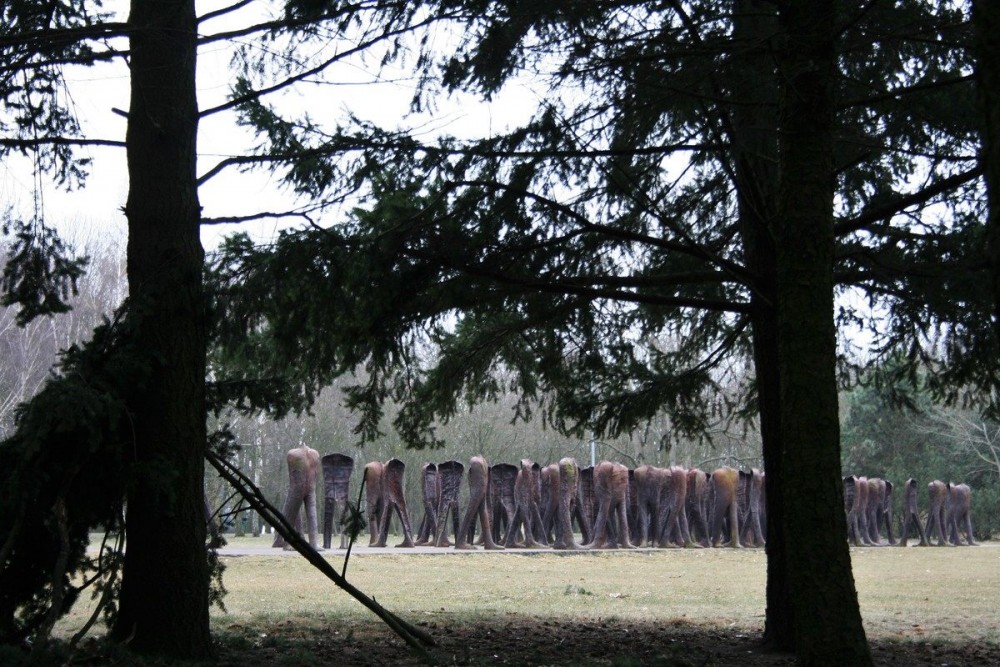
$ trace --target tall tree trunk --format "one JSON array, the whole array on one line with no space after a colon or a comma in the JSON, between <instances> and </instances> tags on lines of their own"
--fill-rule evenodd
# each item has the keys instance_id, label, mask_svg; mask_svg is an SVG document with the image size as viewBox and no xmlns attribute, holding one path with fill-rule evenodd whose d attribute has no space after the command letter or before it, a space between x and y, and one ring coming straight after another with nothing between
<instances>
[{"instance_id":1,"label":"tall tree trunk","mask_svg":"<svg viewBox=\"0 0 1000 667\"><path fill-rule=\"evenodd\" d=\"M995 335L1000 340L1000 44L996 38L1000 28L1000 4L995 0L974 0L973 5L977 67L976 75L982 109L982 128L980 160L984 170L988 201L988 215L987 219L988 237L987 249L993 280L993 295L994 307L993 320ZM996 395L993 400L1000 400Z\"/></svg>"},{"instance_id":2,"label":"tall tree trunk","mask_svg":"<svg viewBox=\"0 0 1000 667\"><path fill-rule=\"evenodd\" d=\"M735 0L733 19L733 50L730 66L734 98L740 101L733 108L730 128L734 173L736 177L742 242L747 264L755 276L751 297L754 365L763 459L767 482L765 487L768 518L766 606L764 640L771 649L790 652L794 650L793 617L787 582L786 542L782 523L784 513L783 472L781 466L781 439L776 310L775 247L768 227L775 213L777 190L777 83L771 42L777 30L777 16L773 4L757 0Z\"/></svg>"},{"instance_id":3,"label":"tall tree trunk","mask_svg":"<svg viewBox=\"0 0 1000 667\"><path fill-rule=\"evenodd\" d=\"M131 101L126 139L130 185L125 211L129 227L127 266L130 294L129 318L138 349L148 358L152 370L148 384L136 388L129 405L134 419L134 484L127 493L127 545L118 619L111 635L139 652L191 659L209 657L210 647L203 483L206 435L204 386L206 338L202 284L203 253L199 233L200 212L196 184L196 141L198 114L195 89L196 29L194 0L133 0L131 7Z\"/></svg>"},{"instance_id":4,"label":"tall tree trunk","mask_svg":"<svg viewBox=\"0 0 1000 667\"><path fill-rule=\"evenodd\" d=\"M784 45L779 49L777 64L782 87L779 108L781 132L779 136L780 178L777 214L772 225L777 264L777 343L779 355L781 422L785 551L796 653L802 665L870 665L872 661L862 624L852 573L840 479L838 401L835 376L836 348L833 300L833 270L834 248L833 209L835 181L833 172L834 0L780 3L779 17Z\"/></svg>"}]
</instances>

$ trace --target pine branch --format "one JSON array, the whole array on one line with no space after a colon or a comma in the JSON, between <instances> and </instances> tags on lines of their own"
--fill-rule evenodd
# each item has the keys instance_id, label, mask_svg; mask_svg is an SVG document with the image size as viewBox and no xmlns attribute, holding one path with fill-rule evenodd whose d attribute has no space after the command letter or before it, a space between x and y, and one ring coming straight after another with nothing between
<instances>
[{"instance_id":1,"label":"pine branch","mask_svg":"<svg viewBox=\"0 0 1000 667\"><path fill-rule=\"evenodd\" d=\"M937 196L968 183L983 175L983 169L980 164L968 170L940 180L929 186L917 192L907 195L900 195L887 202L870 208L854 218L840 221L835 224L835 236L841 237L864 229L878 222L886 220L899 213L909 207L925 203Z\"/></svg>"},{"instance_id":2,"label":"pine branch","mask_svg":"<svg viewBox=\"0 0 1000 667\"><path fill-rule=\"evenodd\" d=\"M55 28L16 33L0 38L0 48L11 47L28 47L34 49L39 45L48 47L54 44L78 42L90 39L104 39L128 36L131 30L131 25L126 22L109 22L70 28Z\"/></svg>"},{"instance_id":3,"label":"pine branch","mask_svg":"<svg viewBox=\"0 0 1000 667\"><path fill-rule=\"evenodd\" d=\"M124 141L100 139L93 139L56 136L52 137L40 137L19 139L9 138L0 138L0 147L26 150L46 146L104 146L122 148L126 145Z\"/></svg>"}]
</instances>

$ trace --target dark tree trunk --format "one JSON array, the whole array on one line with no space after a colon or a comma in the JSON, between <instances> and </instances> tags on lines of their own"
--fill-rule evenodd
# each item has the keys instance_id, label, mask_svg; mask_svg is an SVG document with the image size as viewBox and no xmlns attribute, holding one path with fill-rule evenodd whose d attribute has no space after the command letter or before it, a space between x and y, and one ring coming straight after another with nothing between
<instances>
[{"instance_id":1,"label":"dark tree trunk","mask_svg":"<svg viewBox=\"0 0 1000 667\"><path fill-rule=\"evenodd\" d=\"M775 199L777 191L777 84L771 40L777 30L777 17L773 4L754 0L736 0L733 22L733 56L730 70L734 95L740 102L732 111L733 169L737 183L742 242L747 265L755 277L751 298L755 377L766 486L766 504L768 515L766 607L764 641L772 650L794 651L793 618L787 583L786 539L782 526L784 510L776 314L775 248L768 226L775 213Z\"/></svg>"},{"instance_id":2,"label":"dark tree trunk","mask_svg":"<svg viewBox=\"0 0 1000 667\"><path fill-rule=\"evenodd\" d=\"M202 287L203 252L199 235L199 207L196 185L196 140L198 113L195 90L196 26L193 0L133 0L131 8L131 102L126 136L130 186L125 212L129 223L127 262L130 296L129 316L138 349L147 356L152 369L149 381L130 397L134 433L135 483L127 492L127 545L118 619L111 635L139 652L191 659L209 657L210 645L203 489L205 434L204 378L206 341Z\"/></svg>"},{"instance_id":3,"label":"dark tree trunk","mask_svg":"<svg viewBox=\"0 0 1000 667\"><path fill-rule=\"evenodd\" d=\"M1000 28L1000 4L994 0L973 0L973 18L976 38L977 80L983 117L980 160L984 170L988 201L988 215L987 222L989 263L992 271L994 308L993 319L995 335L1000 340L1000 42L996 39Z\"/></svg>"},{"instance_id":4,"label":"dark tree trunk","mask_svg":"<svg viewBox=\"0 0 1000 667\"><path fill-rule=\"evenodd\" d=\"M785 551L796 653L801 664L863 665L872 663L861 619L850 562L840 476L838 402L835 373L836 339L833 317L834 199L833 149L834 13L832 0L781 3L779 15L784 43L777 60L781 89L779 151L780 181L777 212L772 227L776 251L777 347L780 358L780 424L782 448L783 526L787 546Z\"/></svg>"}]
</instances>

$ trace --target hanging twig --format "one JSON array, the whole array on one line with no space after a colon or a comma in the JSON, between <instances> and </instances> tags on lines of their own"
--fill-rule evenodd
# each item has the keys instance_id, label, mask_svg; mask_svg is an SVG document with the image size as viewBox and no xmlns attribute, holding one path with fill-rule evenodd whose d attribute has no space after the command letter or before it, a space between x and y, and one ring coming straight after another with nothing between
<instances>
[{"instance_id":1,"label":"hanging twig","mask_svg":"<svg viewBox=\"0 0 1000 667\"><path fill-rule=\"evenodd\" d=\"M429 634L401 619L354 586L342 576L315 550L265 497L252 481L230 462L209 451L205 457L219 474L236 489L247 503L256 511L285 539L286 543L300 553L313 565L340 587L379 617L425 661L431 662L431 658L423 646L435 646L436 642Z\"/></svg>"},{"instance_id":2,"label":"hanging twig","mask_svg":"<svg viewBox=\"0 0 1000 667\"><path fill-rule=\"evenodd\" d=\"M360 519L359 519L362 495L364 491L366 480L362 476L362 481L359 489L358 500L355 507L351 507L349 503L347 510L350 514L348 522L343 528L348 531L349 538L342 569L341 576L346 578L346 573L347 567L355 540L360 531L359 528Z\"/></svg>"}]
</instances>

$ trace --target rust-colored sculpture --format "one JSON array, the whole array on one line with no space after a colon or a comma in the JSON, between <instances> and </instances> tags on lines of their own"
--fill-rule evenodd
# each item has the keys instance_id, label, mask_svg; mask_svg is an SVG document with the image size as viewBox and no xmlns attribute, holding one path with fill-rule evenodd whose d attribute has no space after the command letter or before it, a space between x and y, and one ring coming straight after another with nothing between
<instances>
[{"instance_id":1,"label":"rust-colored sculpture","mask_svg":"<svg viewBox=\"0 0 1000 667\"><path fill-rule=\"evenodd\" d=\"M598 512L594 530L595 537L591 543L584 545L588 548L610 548L616 545L609 538L608 522L616 521L615 530L617 545L626 548L634 548L629 539L627 515L628 499L628 468L621 464L602 460L594 469L594 485L595 495L598 505Z\"/></svg>"},{"instance_id":2,"label":"rust-colored sculpture","mask_svg":"<svg viewBox=\"0 0 1000 667\"><path fill-rule=\"evenodd\" d=\"M643 464L636 468L634 472L636 491L637 515L637 536L635 542L637 546L655 545L660 537L658 533L661 512L660 501L665 495L662 488L669 482L670 474L668 469Z\"/></svg>"},{"instance_id":3,"label":"rust-colored sculpture","mask_svg":"<svg viewBox=\"0 0 1000 667\"><path fill-rule=\"evenodd\" d=\"M415 546L430 545L437 535L437 513L440 500L440 487L438 478L437 465L432 463L424 463L421 467L421 486L423 499L424 515L419 527Z\"/></svg>"},{"instance_id":4,"label":"rust-colored sculpture","mask_svg":"<svg viewBox=\"0 0 1000 667\"><path fill-rule=\"evenodd\" d=\"M594 500L593 467L589 466L579 471L578 490L578 498L573 514L581 533L582 544L593 542L593 530L596 510Z\"/></svg>"},{"instance_id":5,"label":"rust-colored sculpture","mask_svg":"<svg viewBox=\"0 0 1000 667\"><path fill-rule=\"evenodd\" d=\"M738 484L738 471L730 467L723 467L713 471L710 480L711 495L714 499L712 507L712 543L715 547L722 545L723 535L723 524L727 522L729 535L728 546L735 548L740 548L737 496Z\"/></svg>"},{"instance_id":6,"label":"rust-colored sculpture","mask_svg":"<svg viewBox=\"0 0 1000 667\"><path fill-rule=\"evenodd\" d=\"M378 461L366 463L363 476L367 509L367 515L370 539L369 546L376 546L380 538L381 517L385 510L382 483L384 472L385 464Z\"/></svg>"},{"instance_id":7,"label":"rust-colored sculpture","mask_svg":"<svg viewBox=\"0 0 1000 667\"><path fill-rule=\"evenodd\" d=\"M949 485L950 509L948 518L949 528L949 539L952 544L961 545L959 530L964 530L966 537L966 545L971 546L978 545L974 538L970 512L971 500L971 488L965 484Z\"/></svg>"},{"instance_id":8,"label":"rust-colored sculpture","mask_svg":"<svg viewBox=\"0 0 1000 667\"><path fill-rule=\"evenodd\" d=\"M470 494L469 502L466 513L460 526L455 544L455 549L466 549L470 550L475 548L470 542L469 537L478 518L484 540L485 549L491 550L504 548L494 543L490 521L490 513L486 502L489 485L489 467L485 459L480 456L474 456L470 461L468 475Z\"/></svg>"},{"instance_id":9,"label":"rust-colored sculpture","mask_svg":"<svg viewBox=\"0 0 1000 667\"><path fill-rule=\"evenodd\" d=\"M448 517L451 513L456 543L459 538L459 502L461 483L464 473L464 466L460 462L451 460L438 465L438 483L440 491L437 519L437 526L438 530L434 544L437 548L451 546L451 542L447 539L448 525Z\"/></svg>"},{"instance_id":10,"label":"rust-colored sculpture","mask_svg":"<svg viewBox=\"0 0 1000 667\"><path fill-rule=\"evenodd\" d=\"M575 543L572 527L572 515L578 501L579 481L579 467L575 459L569 457L565 457L558 462L559 475L557 479L559 496L555 525L555 540L553 544L554 549L566 550L583 549L584 547Z\"/></svg>"},{"instance_id":11,"label":"rust-colored sculpture","mask_svg":"<svg viewBox=\"0 0 1000 667\"><path fill-rule=\"evenodd\" d=\"M386 546L392 513L395 511L400 520L405 539L395 547L410 548L414 547L411 525L406 506L404 490L405 464L398 459L393 458L384 465L382 479L383 510L380 517L379 538L375 546L382 547Z\"/></svg>"},{"instance_id":12,"label":"rust-colored sculpture","mask_svg":"<svg viewBox=\"0 0 1000 667\"><path fill-rule=\"evenodd\" d=\"M494 542L503 543L503 539L510 525L514 522L516 505L515 498L515 486L518 468L512 464L506 463L499 463L491 466L490 471L490 498L491 524Z\"/></svg>"},{"instance_id":13,"label":"rust-colored sculpture","mask_svg":"<svg viewBox=\"0 0 1000 667\"><path fill-rule=\"evenodd\" d=\"M507 529L503 542L506 547L516 547L539 548L546 546L536 540L534 527L538 513L534 498L537 487L534 474L537 464L528 459L521 459L520 468L515 479L514 492L515 511L513 519ZM519 542L518 537L518 532L523 526L524 542Z\"/></svg>"},{"instance_id":14,"label":"rust-colored sculpture","mask_svg":"<svg viewBox=\"0 0 1000 667\"><path fill-rule=\"evenodd\" d=\"M936 533L938 537L937 547L951 544L946 539L945 528L950 508L950 500L947 485L939 480L935 480L928 484L928 492L930 504L927 521L924 529L929 542Z\"/></svg>"},{"instance_id":15,"label":"rust-colored sculpture","mask_svg":"<svg viewBox=\"0 0 1000 667\"><path fill-rule=\"evenodd\" d=\"M709 510L708 506L709 490L708 474L697 468L688 469L688 491L686 505L686 510L689 520L689 529L693 545L707 547L711 545L711 536L708 522Z\"/></svg>"},{"instance_id":16,"label":"rust-colored sculpture","mask_svg":"<svg viewBox=\"0 0 1000 667\"><path fill-rule=\"evenodd\" d=\"M867 478L852 475L844 478L844 487L845 509L847 513L848 537L851 544L855 546L872 546L867 525L869 487Z\"/></svg>"},{"instance_id":17,"label":"rust-colored sculpture","mask_svg":"<svg viewBox=\"0 0 1000 667\"><path fill-rule=\"evenodd\" d=\"M749 471L739 471L740 479L742 516L741 541L745 546L758 547L764 546L765 540L761 519L762 510L761 501L763 494L763 473L759 470L753 468Z\"/></svg>"},{"instance_id":18,"label":"rust-colored sculpture","mask_svg":"<svg viewBox=\"0 0 1000 667\"><path fill-rule=\"evenodd\" d=\"M929 546L929 542L919 519L917 501L918 488L916 479L910 478L904 483L903 504L903 514L901 534L896 546L906 547L909 536L912 528L915 528L920 538L919 546Z\"/></svg>"},{"instance_id":19,"label":"rust-colored sculpture","mask_svg":"<svg viewBox=\"0 0 1000 667\"><path fill-rule=\"evenodd\" d=\"M317 549L317 532L318 524L315 492L320 468L320 457L317 451L304 445L303 446L289 450L286 456L289 475L289 488L283 510L283 514L288 522L297 528L300 526L299 511L304 505L309 544ZM288 548L283 539L277 534L272 546Z\"/></svg>"},{"instance_id":20,"label":"rust-colored sculpture","mask_svg":"<svg viewBox=\"0 0 1000 667\"><path fill-rule=\"evenodd\" d=\"M341 529L344 521L349 495L350 480L354 467L354 461L351 457L338 453L322 456L322 466L324 481L324 491L323 548L330 549L334 532L341 534L340 549L347 548L348 535Z\"/></svg>"},{"instance_id":21,"label":"rust-colored sculpture","mask_svg":"<svg viewBox=\"0 0 1000 667\"><path fill-rule=\"evenodd\" d=\"M668 483L661 487L661 497L660 501L661 523L659 529L659 537L657 545L661 547L686 546L690 541L686 511L687 481L687 471L683 468L676 465L667 469Z\"/></svg>"},{"instance_id":22,"label":"rust-colored sculpture","mask_svg":"<svg viewBox=\"0 0 1000 667\"><path fill-rule=\"evenodd\" d=\"M865 521L867 529L866 535L871 546L881 546L881 541L878 524L880 508L884 501L885 491L884 482L879 478L875 477L871 477L867 479L868 490L867 497L867 504L865 507Z\"/></svg>"},{"instance_id":23,"label":"rust-colored sculpture","mask_svg":"<svg viewBox=\"0 0 1000 667\"><path fill-rule=\"evenodd\" d=\"M558 508L559 498L559 466L556 462L543 467L540 471L540 508L542 519L544 541L552 544L555 524L555 519Z\"/></svg>"},{"instance_id":24,"label":"rust-colored sculpture","mask_svg":"<svg viewBox=\"0 0 1000 667\"><path fill-rule=\"evenodd\" d=\"M637 545L639 536L638 523L638 496L636 486L635 473L634 469L628 469L628 501L626 514L628 523L628 531L630 544Z\"/></svg>"}]
</instances>

